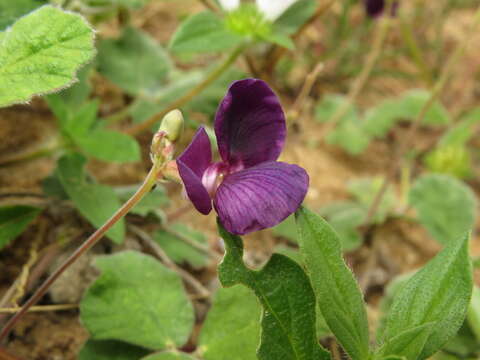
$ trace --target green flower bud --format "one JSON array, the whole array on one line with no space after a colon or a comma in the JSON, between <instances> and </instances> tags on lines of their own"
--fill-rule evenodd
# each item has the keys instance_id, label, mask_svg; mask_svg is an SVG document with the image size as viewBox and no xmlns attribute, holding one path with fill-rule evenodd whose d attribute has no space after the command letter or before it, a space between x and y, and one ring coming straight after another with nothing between
<instances>
[{"instance_id":1,"label":"green flower bud","mask_svg":"<svg viewBox=\"0 0 480 360\"><path fill-rule=\"evenodd\" d=\"M160 127L158 131L160 133L165 133L167 139L171 141L172 143L176 141L180 136L183 131L183 127L184 121L183 116L180 110L176 109L166 114L163 118Z\"/></svg>"}]
</instances>

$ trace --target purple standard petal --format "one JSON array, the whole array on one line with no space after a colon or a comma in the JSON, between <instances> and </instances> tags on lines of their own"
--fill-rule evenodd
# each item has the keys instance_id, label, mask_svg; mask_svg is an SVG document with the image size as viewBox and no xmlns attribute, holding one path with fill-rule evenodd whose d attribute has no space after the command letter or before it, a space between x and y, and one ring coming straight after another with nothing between
<instances>
[{"instance_id":1,"label":"purple standard petal","mask_svg":"<svg viewBox=\"0 0 480 360\"><path fill-rule=\"evenodd\" d=\"M281 152L285 141L286 131L285 117L278 98L264 81L255 79L238 80L232 84L217 110L215 122L215 130L220 154L223 160L233 166L240 164L247 168L266 161L275 161Z\"/></svg>"},{"instance_id":2,"label":"purple standard petal","mask_svg":"<svg viewBox=\"0 0 480 360\"><path fill-rule=\"evenodd\" d=\"M266 162L256 166L240 171L227 176L217 190L214 201L214 206L223 225L230 233L240 235L274 226L281 222L296 210L301 204L307 192L309 180L307 173L299 166L278 162Z\"/></svg>"},{"instance_id":3,"label":"purple standard petal","mask_svg":"<svg viewBox=\"0 0 480 360\"><path fill-rule=\"evenodd\" d=\"M207 214L212 210L211 199L206 189L202 183L202 177L204 172L212 161L212 155L210 141L206 132L202 126L196 133L191 143L176 160L180 176L183 182L188 196L197 210L203 214Z\"/></svg>"},{"instance_id":4,"label":"purple standard petal","mask_svg":"<svg viewBox=\"0 0 480 360\"><path fill-rule=\"evenodd\" d=\"M384 11L387 4L385 0L364 0L364 3L367 14L371 17L376 17L382 14ZM398 5L398 1L394 1L392 5L391 13L390 15L394 16L396 12Z\"/></svg>"}]
</instances>

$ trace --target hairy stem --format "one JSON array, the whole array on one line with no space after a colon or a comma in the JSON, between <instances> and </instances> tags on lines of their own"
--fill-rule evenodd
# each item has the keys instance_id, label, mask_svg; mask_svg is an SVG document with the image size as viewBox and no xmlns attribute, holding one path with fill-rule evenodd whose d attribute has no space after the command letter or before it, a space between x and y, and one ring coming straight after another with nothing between
<instances>
[{"instance_id":1,"label":"hairy stem","mask_svg":"<svg viewBox=\"0 0 480 360\"><path fill-rule=\"evenodd\" d=\"M181 107L200 93L223 74L237 59L247 47L243 44L235 48L225 60L221 64L208 74L208 76L201 82L184 95L166 106L166 108L145 121L137 125L131 127L126 130L127 134L135 135L147 130L166 115L168 112Z\"/></svg>"},{"instance_id":2,"label":"hairy stem","mask_svg":"<svg viewBox=\"0 0 480 360\"><path fill-rule=\"evenodd\" d=\"M119 221L122 217L128 213L130 209L140 201L153 187L159 174L159 163L155 162L143 183L134 195L108 220L98 229L57 269L49 276L35 292L24 304L21 308L6 324L0 333L0 343L7 336L14 326L28 310L42 298L52 285L66 269L70 266L82 255L95 245L112 226Z\"/></svg>"}]
</instances>

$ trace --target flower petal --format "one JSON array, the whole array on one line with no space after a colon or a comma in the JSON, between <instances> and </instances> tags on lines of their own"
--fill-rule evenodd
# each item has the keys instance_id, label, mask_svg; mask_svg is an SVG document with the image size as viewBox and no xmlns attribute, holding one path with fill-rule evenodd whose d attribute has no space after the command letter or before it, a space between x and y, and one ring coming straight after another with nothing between
<instances>
[{"instance_id":1,"label":"flower petal","mask_svg":"<svg viewBox=\"0 0 480 360\"><path fill-rule=\"evenodd\" d=\"M298 166L279 162L266 162L251 168L242 170L227 176L217 190L214 200L214 206L223 225L229 232L240 235L274 226L281 222L296 210L302 202L308 189L309 178L305 170Z\"/></svg>"},{"instance_id":2,"label":"flower petal","mask_svg":"<svg viewBox=\"0 0 480 360\"><path fill-rule=\"evenodd\" d=\"M285 141L286 131L285 117L278 98L264 81L255 79L238 80L232 84L217 110L215 122L215 130L220 154L223 160L233 166L240 164L244 167L250 167L266 161L275 161L282 150Z\"/></svg>"},{"instance_id":3,"label":"flower petal","mask_svg":"<svg viewBox=\"0 0 480 360\"><path fill-rule=\"evenodd\" d=\"M224 10L228 11L232 11L238 8L240 4L240 0L219 0L221 6Z\"/></svg>"},{"instance_id":4,"label":"flower petal","mask_svg":"<svg viewBox=\"0 0 480 360\"><path fill-rule=\"evenodd\" d=\"M202 177L204 172L212 162L212 155L210 141L206 132L202 126L197 132L189 145L180 156L176 160L180 176L184 184L187 195L197 210L203 214L208 214L212 209L211 200L209 195L202 183Z\"/></svg>"},{"instance_id":5,"label":"flower petal","mask_svg":"<svg viewBox=\"0 0 480 360\"><path fill-rule=\"evenodd\" d=\"M267 20L273 21L279 17L292 5L298 0L256 0L257 6L264 15Z\"/></svg>"}]
</instances>

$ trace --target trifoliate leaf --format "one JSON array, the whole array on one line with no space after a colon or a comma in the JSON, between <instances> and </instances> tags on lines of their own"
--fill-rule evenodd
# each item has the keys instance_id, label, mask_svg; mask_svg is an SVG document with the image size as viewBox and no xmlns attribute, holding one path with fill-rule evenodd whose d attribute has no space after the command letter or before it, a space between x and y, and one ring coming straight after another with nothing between
<instances>
[{"instance_id":1,"label":"trifoliate leaf","mask_svg":"<svg viewBox=\"0 0 480 360\"><path fill-rule=\"evenodd\" d=\"M118 340L156 350L164 349L173 346L181 346L188 340L194 321L193 307L186 294L180 276L176 273L166 268L152 257L137 252L127 251L99 258L96 263L102 272L100 276L88 289L80 305L81 317L82 322L95 340Z\"/></svg>"},{"instance_id":2,"label":"trifoliate leaf","mask_svg":"<svg viewBox=\"0 0 480 360\"><path fill-rule=\"evenodd\" d=\"M76 73L82 65L91 60L94 54L94 32L83 18L79 15L65 12L52 6L44 6L18 20L11 28L7 29L0 43L0 107L27 101L34 95L49 93L59 90L73 83Z\"/></svg>"}]
</instances>

